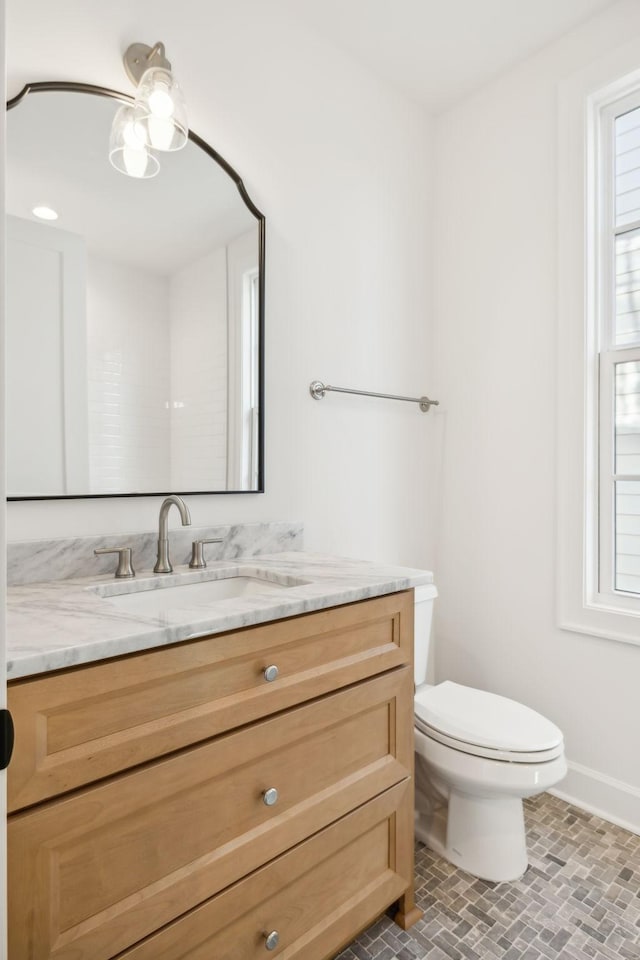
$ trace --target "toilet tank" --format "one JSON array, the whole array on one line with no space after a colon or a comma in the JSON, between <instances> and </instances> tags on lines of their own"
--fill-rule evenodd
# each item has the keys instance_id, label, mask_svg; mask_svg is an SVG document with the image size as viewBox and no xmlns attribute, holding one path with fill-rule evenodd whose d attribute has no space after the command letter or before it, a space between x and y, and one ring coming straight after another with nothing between
<instances>
[{"instance_id":1,"label":"toilet tank","mask_svg":"<svg viewBox=\"0 0 640 960\"><path fill-rule=\"evenodd\" d=\"M437 590L434 584L427 584L415 587L414 592L415 599L414 606L414 679L417 687L427 681L428 664L434 599L437 597Z\"/></svg>"}]
</instances>

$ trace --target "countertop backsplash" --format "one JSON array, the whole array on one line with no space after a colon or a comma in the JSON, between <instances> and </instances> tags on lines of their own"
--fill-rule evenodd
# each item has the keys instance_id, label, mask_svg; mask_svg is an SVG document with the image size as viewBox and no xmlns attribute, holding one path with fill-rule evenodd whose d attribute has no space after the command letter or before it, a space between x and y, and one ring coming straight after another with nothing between
<instances>
[{"instance_id":1,"label":"countertop backsplash","mask_svg":"<svg viewBox=\"0 0 640 960\"><path fill-rule=\"evenodd\" d=\"M115 555L94 556L94 549L132 546L134 570L150 570L156 562L158 530L141 533L63 539L9 542L7 546L7 582L11 586L108 574L115 570L117 559ZM170 519L169 537L171 562L175 567L190 562L192 540L222 537L224 542L206 544L206 561L224 560L303 549L303 523L282 521L209 526L181 526L176 512Z\"/></svg>"}]
</instances>

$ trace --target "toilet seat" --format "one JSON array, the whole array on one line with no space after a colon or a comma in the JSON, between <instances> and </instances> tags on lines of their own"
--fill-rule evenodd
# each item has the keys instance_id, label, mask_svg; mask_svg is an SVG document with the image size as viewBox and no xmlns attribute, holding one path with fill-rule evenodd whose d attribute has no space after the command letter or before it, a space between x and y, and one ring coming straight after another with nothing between
<instances>
[{"instance_id":1,"label":"toilet seat","mask_svg":"<svg viewBox=\"0 0 640 960\"><path fill-rule=\"evenodd\" d=\"M543 751L514 751L488 748L473 744L447 736L423 723L419 718L415 717L415 728L431 739L460 752L483 758L514 763L542 763L554 760L563 754L564 747L563 742L551 749Z\"/></svg>"},{"instance_id":2,"label":"toilet seat","mask_svg":"<svg viewBox=\"0 0 640 960\"><path fill-rule=\"evenodd\" d=\"M525 763L541 763L556 759L562 754L564 747L562 733L553 723L524 705L500 696L451 682L447 681L435 686L425 685L417 690L414 702L416 727L427 736L458 751L495 760Z\"/></svg>"}]
</instances>

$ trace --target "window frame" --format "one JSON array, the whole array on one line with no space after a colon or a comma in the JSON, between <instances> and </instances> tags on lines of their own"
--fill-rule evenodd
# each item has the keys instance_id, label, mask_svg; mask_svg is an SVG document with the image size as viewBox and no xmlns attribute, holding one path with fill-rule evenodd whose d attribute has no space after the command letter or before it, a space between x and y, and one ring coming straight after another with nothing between
<instances>
[{"instance_id":1,"label":"window frame","mask_svg":"<svg viewBox=\"0 0 640 960\"><path fill-rule=\"evenodd\" d=\"M592 184L593 196L588 199L593 209L589 221L591 237L590 242L595 254L591 263L593 272L592 343L597 389L598 416L587 426L594 434L591 447L596 453L597 462L591 466L597 474L597 502L592 506L598 518L592 525L592 535L597 538L592 550L593 562L589 570L592 601L602 606L640 616L640 595L617 589L615 585L617 552L616 539L616 483L622 478L617 475L615 464L615 372L617 364L640 359L640 341L632 346L616 346L616 237L640 228L640 219L620 227L616 224L615 159L615 122L617 118L640 107L640 84L634 84L632 91L608 97L604 91L604 101L594 105L592 146L594 173Z\"/></svg>"},{"instance_id":2,"label":"window frame","mask_svg":"<svg viewBox=\"0 0 640 960\"><path fill-rule=\"evenodd\" d=\"M633 104L640 106L640 76L638 53L629 43L606 58L560 83L558 106L558 215L559 219L558 330L558 591L557 595L558 623L561 628L633 644L640 644L640 597L600 589L599 556L603 540L601 492L601 451L604 443L600 420L603 408L600 402L601 378L604 370L602 324L608 298L616 295L611 283L614 253L610 233L604 232L604 213L611 208L614 180L603 171L613 171L613 147L608 155L604 152L604 126L610 113L620 114L626 97L639 97ZM620 359L624 350L614 351Z\"/></svg>"}]
</instances>

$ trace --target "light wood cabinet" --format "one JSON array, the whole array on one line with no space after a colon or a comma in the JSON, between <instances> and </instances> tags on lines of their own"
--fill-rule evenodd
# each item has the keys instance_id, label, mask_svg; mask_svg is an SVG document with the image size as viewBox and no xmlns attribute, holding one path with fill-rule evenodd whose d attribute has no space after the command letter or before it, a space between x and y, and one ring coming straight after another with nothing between
<instances>
[{"instance_id":1,"label":"light wood cabinet","mask_svg":"<svg viewBox=\"0 0 640 960\"><path fill-rule=\"evenodd\" d=\"M9 769L9 939L11 960L205 960L237 960L265 956L327 960L395 900L400 900L397 921L408 927L419 915L413 901L413 629L413 594L407 592L10 684L9 701L16 727L15 759ZM278 679L267 683L263 670L277 664ZM275 930L278 944L269 952L265 937Z\"/></svg>"}]
</instances>

